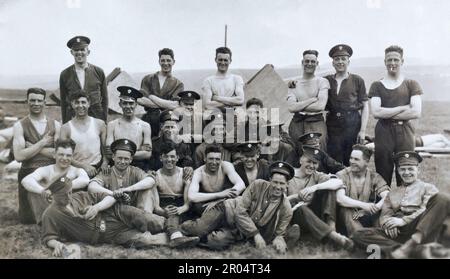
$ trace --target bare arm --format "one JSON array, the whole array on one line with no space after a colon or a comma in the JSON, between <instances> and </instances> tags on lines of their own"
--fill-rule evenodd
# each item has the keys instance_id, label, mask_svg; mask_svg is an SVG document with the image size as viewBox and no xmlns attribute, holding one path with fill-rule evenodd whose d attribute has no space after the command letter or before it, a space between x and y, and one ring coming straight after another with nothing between
<instances>
[{"instance_id":1,"label":"bare arm","mask_svg":"<svg viewBox=\"0 0 450 279\"><path fill-rule=\"evenodd\" d=\"M134 159L141 160L148 159L151 157L152 153L151 133L151 129L149 124L145 122L143 129L143 142L141 146L140 150L138 150L134 156Z\"/></svg>"},{"instance_id":2,"label":"bare arm","mask_svg":"<svg viewBox=\"0 0 450 279\"><path fill-rule=\"evenodd\" d=\"M123 189L124 192L129 192L146 190L152 188L155 184L155 180L151 177L145 177L145 178L138 182L134 184Z\"/></svg>"},{"instance_id":3,"label":"bare arm","mask_svg":"<svg viewBox=\"0 0 450 279\"><path fill-rule=\"evenodd\" d=\"M239 175L235 170L233 164L229 162L223 161L222 164L224 172L228 177L230 181L234 186L231 188L236 190L239 196L245 189L245 184Z\"/></svg>"},{"instance_id":4,"label":"bare arm","mask_svg":"<svg viewBox=\"0 0 450 279\"><path fill-rule=\"evenodd\" d=\"M196 203L205 202L225 197L222 192L210 193L200 193L199 191L201 179L201 168L196 169L194 173L191 183L189 187L188 194L189 201Z\"/></svg>"},{"instance_id":5,"label":"bare arm","mask_svg":"<svg viewBox=\"0 0 450 279\"><path fill-rule=\"evenodd\" d=\"M313 186L310 186L315 188L315 191L322 190L337 190L343 187L343 183L342 180L336 178L332 178L325 182L317 184Z\"/></svg>"},{"instance_id":6,"label":"bare arm","mask_svg":"<svg viewBox=\"0 0 450 279\"><path fill-rule=\"evenodd\" d=\"M372 97L370 100L370 107L373 115L375 119L387 119L392 118L397 115L406 110L409 109L409 106L399 106L391 108L389 108L381 107L381 98L379 97Z\"/></svg>"},{"instance_id":7,"label":"bare arm","mask_svg":"<svg viewBox=\"0 0 450 279\"><path fill-rule=\"evenodd\" d=\"M324 110L327 103L328 97L328 87L325 87L321 88L317 96L318 101L311 104L305 108L305 111L310 112L320 112Z\"/></svg>"},{"instance_id":8,"label":"bare arm","mask_svg":"<svg viewBox=\"0 0 450 279\"><path fill-rule=\"evenodd\" d=\"M72 188L73 190L85 188L89 183L90 180L86 172L82 169L77 169L77 178L72 181Z\"/></svg>"},{"instance_id":9,"label":"bare arm","mask_svg":"<svg viewBox=\"0 0 450 279\"><path fill-rule=\"evenodd\" d=\"M113 205L114 205L116 201L113 197L108 196L103 199L103 200L98 203L94 205L97 209L100 212L105 210L109 208Z\"/></svg>"},{"instance_id":10,"label":"bare arm","mask_svg":"<svg viewBox=\"0 0 450 279\"><path fill-rule=\"evenodd\" d=\"M363 107L361 111L361 121L360 132L364 133L365 134L366 129L369 117L369 106L368 101L364 101L363 103Z\"/></svg>"},{"instance_id":11,"label":"bare arm","mask_svg":"<svg viewBox=\"0 0 450 279\"><path fill-rule=\"evenodd\" d=\"M45 171L45 167L43 168L39 168L35 171L24 178L21 183L27 191L34 193L39 194L46 190L39 182L40 181L45 177L46 177Z\"/></svg>"},{"instance_id":12,"label":"bare arm","mask_svg":"<svg viewBox=\"0 0 450 279\"><path fill-rule=\"evenodd\" d=\"M416 96L412 96L410 102L410 106L404 111L394 116L393 118L399 120L407 120L416 119L420 117L421 115L422 105L421 96L419 95L414 95Z\"/></svg>"},{"instance_id":13,"label":"bare arm","mask_svg":"<svg viewBox=\"0 0 450 279\"><path fill-rule=\"evenodd\" d=\"M108 189L107 189L101 185L94 179L89 182L88 188L88 192L97 193L104 193L110 196L112 196L114 192Z\"/></svg>"},{"instance_id":14,"label":"bare arm","mask_svg":"<svg viewBox=\"0 0 450 279\"><path fill-rule=\"evenodd\" d=\"M315 98L310 98L306 100L302 101L288 101L288 109L290 113L294 113L303 111L307 107L312 104L318 101L318 99L314 97Z\"/></svg>"},{"instance_id":15,"label":"bare arm","mask_svg":"<svg viewBox=\"0 0 450 279\"><path fill-rule=\"evenodd\" d=\"M363 207L365 204L364 202L357 200L353 199L349 197L345 194L345 189L339 189L338 191L337 189L336 197L337 201L340 206L350 208L354 208L363 209Z\"/></svg>"},{"instance_id":16,"label":"bare arm","mask_svg":"<svg viewBox=\"0 0 450 279\"><path fill-rule=\"evenodd\" d=\"M18 122L14 124L13 130L14 134L13 139L13 148L15 159L19 162L29 159L40 153L43 148L49 143L53 141L53 137L52 137L47 134L41 140L34 144L26 148L26 143L24 138L22 124Z\"/></svg>"},{"instance_id":17,"label":"bare arm","mask_svg":"<svg viewBox=\"0 0 450 279\"><path fill-rule=\"evenodd\" d=\"M159 108L159 106L155 104L152 100L146 97L142 97L142 98L137 99L137 103L142 106L149 108Z\"/></svg>"},{"instance_id":18,"label":"bare arm","mask_svg":"<svg viewBox=\"0 0 450 279\"><path fill-rule=\"evenodd\" d=\"M381 199L377 204L376 202L376 206L380 209L382 208L384 201L387 196L389 192L389 190L388 192L387 190L382 192L378 195L382 198Z\"/></svg>"},{"instance_id":19,"label":"bare arm","mask_svg":"<svg viewBox=\"0 0 450 279\"><path fill-rule=\"evenodd\" d=\"M179 103L177 101L167 100L160 98L155 95L149 95L148 99L149 99L157 106L162 109L166 109L173 110L179 107Z\"/></svg>"}]
</instances>

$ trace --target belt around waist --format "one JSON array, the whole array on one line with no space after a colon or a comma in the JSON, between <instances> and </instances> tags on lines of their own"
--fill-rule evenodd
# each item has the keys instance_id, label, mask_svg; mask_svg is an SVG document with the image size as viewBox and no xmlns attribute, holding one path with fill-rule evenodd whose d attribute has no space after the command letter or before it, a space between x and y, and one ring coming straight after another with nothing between
<instances>
[{"instance_id":1,"label":"belt around waist","mask_svg":"<svg viewBox=\"0 0 450 279\"><path fill-rule=\"evenodd\" d=\"M298 112L297 112L293 114L295 115L294 116L305 118L309 117L313 117L322 116L322 112L313 114L306 114Z\"/></svg>"},{"instance_id":2,"label":"belt around waist","mask_svg":"<svg viewBox=\"0 0 450 279\"><path fill-rule=\"evenodd\" d=\"M356 113L360 113L359 112L358 110L349 110L345 111L331 111L329 112L329 116L334 116L341 117L347 115L351 115Z\"/></svg>"},{"instance_id":3,"label":"belt around waist","mask_svg":"<svg viewBox=\"0 0 450 279\"><path fill-rule=\"evenodd\" d=\"M408 120L402 120L386 119L381 119L380 121L385 124L394 125L403 125L408 123L410 121Z\"/></svg>"}]
</instances>

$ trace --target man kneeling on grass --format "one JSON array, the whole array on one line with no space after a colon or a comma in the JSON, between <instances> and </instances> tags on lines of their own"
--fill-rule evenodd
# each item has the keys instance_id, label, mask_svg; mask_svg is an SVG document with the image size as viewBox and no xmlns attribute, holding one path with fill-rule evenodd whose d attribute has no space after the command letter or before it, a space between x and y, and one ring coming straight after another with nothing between
<instances>
[{"instance_id":1,"label":"man kneeling on grass","mask_svg":"<svg viewBox=\"0 0 450 279\"><path fill-rule=\"evenodd\" d=\"M397 187L389 192L383 204L380 217L380 224L381 228L368 228L359 230L354 233L352 237L356 244L365 247L368 245L375 244L379 246L386 256L390 256L394 258L409 258L416 252L420 252L424 244L436 241L439 236L443 225L450 213L450 200L447 196L440 194L436 186L422 181L418 179L418 166L422 159L418 153L409 151L398 152L393 158L399 174L403 181L403 185Z\"/></svg>"},{"instance_id":2,"label":"man kneeling on grass","mask_svg":"<svg viewBox=\"0 0 450 279\"><path fill-rule=\"evenodd\" d=\"M291 232L285 232L292 216L292 210L289 203L285 195L288 183L294 174L294 169L289 164L282 162L275 162L270 167L270 181L258 179L249 185L242 195L234 199L229 199L219 203L204 213L201 218L194 221L187 221L182 224L182 229L188 236L189 234L207 238L206 246L213 249L222 249L238 241L247 240L253 240L258 249L266 247L267 243L272 243L278 252L283 253L291 246L287 244L295 243L298 240L300 232L298 226L293 226Z\"/></svg>"},{"instance_id":3,"label":"man kneeling on grass","mask_svg":"<svg viewBox=\"0 0 450 279\"><path fill-rule=\"evenodd\" d=\"M26 178L25 183L29 188L40 189L41 193L47 197L51 197L52 203L44 212L42 216L42 235L43 243L54 250L53 256L61 256L67 247L59 239L75 240L92 244L101 243L112 243L132 247L140 248L168 244L167 235L162 232L164 228L155 223L151 215L137 208L121 204L114 206L116 199L103 193L90 193L83 191L72 193L72 189L81 188L87 185L88 181L87 175L83 169L71 166L75 145L73 141L56 141L56 164L38 169Z\"/></svg>"}]
</instances>

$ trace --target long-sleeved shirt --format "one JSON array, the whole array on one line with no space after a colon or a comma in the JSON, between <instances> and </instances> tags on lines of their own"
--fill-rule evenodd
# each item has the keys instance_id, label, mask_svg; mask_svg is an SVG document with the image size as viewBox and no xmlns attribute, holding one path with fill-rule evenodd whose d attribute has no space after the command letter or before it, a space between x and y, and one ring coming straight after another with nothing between
<instances>
[{"instance_id":1,"label":"long-sleeved shirt","mask_svg":"<svg viewBox=\"0 0 450 279\"><path fill-rule=\"evenodd\" d=\"M101 68L92 64L89 64L85 70L85 79L84 84L81 84L79 80L75 69L75 65L70 66L61 72L59 81L60 89L61 106L62 116L62 122L65 123L72 119L74 112L71 106L70 99L71 95L82 89L88 94L90 102L90 107L88 112L90 116L101 119L105 121L107 120L108 106L108 96L106 80L104 72Z\"/></svg>"},{"instance_id":2,"label":"long-sleeved shirt","mask_svg":"<svg viewBox=\"0 0 450 279\"><path fill-rule=\"evenodd\" d=\"M391 190L385 200L381 211L380 222L381 227L383 227L389 217L394 217L401 218L408 224L421 215L425 210L429 199L440 191L434 185L418 180L409 186L401 186Z\"/></svg>"},{"instance_id":3,"label":"long-sleeved shirt","mask_svg":"<svg viewBox=\"0 0 450 279\"><path fill-rule=\"evenodd\" d=\"M225 201L225 208L233 208L235 225L244 236L248 237L252 237L259 233L268 242L273 240L276 236L284 236L288 225L293 215L292 209L288 200L283 196L279 199L275 201L270 201L270 192L271 186L270 182L262 180L256 180L246 188L242 196ZM232 206L233 202L235 206Z\"/></svg>"}]
</instances>

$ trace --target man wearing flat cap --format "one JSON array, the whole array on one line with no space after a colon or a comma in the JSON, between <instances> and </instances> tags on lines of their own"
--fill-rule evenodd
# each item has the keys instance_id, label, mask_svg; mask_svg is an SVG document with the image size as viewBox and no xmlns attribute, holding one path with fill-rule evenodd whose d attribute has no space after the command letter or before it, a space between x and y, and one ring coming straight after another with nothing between
<instances>
[{"instance_id":1,"label":"man wearing flat cap","mask_svg":"<svg viewBox=\"0 0 450 279\"><path fill-rule=\"evenodd\" d=\"M422 181L418 179L419 169L419 163L423 160L417 152L405 151L396 154L393 158L400 176L403 181L402 185L391 190L387 196L381 209L380 222L380 228L363 229L356 231L353 235L353 240L358 244L364 248L368 245L373 244L379 245L381 249L386 255L395 258L407 258L412 256L414 252L421 249L423 244L434 242L438 239L443 224L449 215L450 201L447 195L440 194L436 186Z\"/></svg>"},{"instance_id":2,"label":"man wearing flat cap","mask_svg":"<svg viewBox=\"0 0 450 279\"><path fill-rule=\"evenodd\" d=\"M325 152L321 150L322 154L317 171L329 174L335 174L346 167L343 164L337 161L330 156ZM320 145L321 133L307 133L301 136L300 136L298 140L299 142L297 150L298 158L300 158L304 146L307 146L315 148L320 149ZM294 166L298 166L295 163Z\"/></svg>"},{"instance_id":3,"label":"man wearing flat cap","mask_svg":"<svg viewBox=\"0 0 450 279\"><path fill-rule=\"evenodd\" d=\"M323 241L328 240L337 245L346 249L351 249L354 243L348 238L336 232L335 222L336 218L336 198L335 191L343 187L342 181L334 176L318 172L317 169L323 153L318 149L305 146L300 159L300 168L295 170L294 178L289 182L287 198L293 207L294 212L291 224L298 224L301 228L310 233L313 237L319 241Z\"/></svg>"},{"instance_id":4,"label":"man wearing flat cap","mask_svg":"<svg viewBox=\"0 0 450 279\"><path fill-rule=\"evenodd\" d=\"M385 199L389 192L390 188L379 174L369 168L369 164L372 152L367 146L358 144L353 146L353 150L350 156L350 166L335 175L341 179L345 187L336 191L336 199L339 206L338 211L338 217L337 226L342 228L345 233L350 236L357 230L366 227L373 227L378 225L378 218Z\"/></svg>"},{"instance_id":5,"label":"man wearing flat cap","mask_svg":"<svg viewBox=\"0 0 450 279\"><path fill-rule=\"evenodd\" d=\"M107 195L121 200L125 203L143 210L147 212L153 216L154 223L160 225L164 224L164 217L154 215L162 211L159 207L159 200L155 182L155 178L151 175L136 167L130 165L136 152L137 148L135 143L127 139L118 139L111 144L111 150L113 154L112 159L114 164L109 173L101 172L91 180L88 187L88 191L94 193L103 193Z\"/></svg>"},{"instance_id":6,"label":"man wearing flat cap","mask_svg":"<svg viewBox=\"0 0 450 279\"><path fill-rule=\"evenodd\" d=\"M15 159L22 164L18 174L18 201L19 211L18 209L19 221L23 224L30 224L39 222L40 218L39 214L34 215L34 212L40 212L49 204L37 194L27 191L21 183L22 179L29 174L34 172L37 168L53 164L54 162L54 143L59 137L61 125L58 121L48 118L45 114L45 107L46 91L40 88L29 88L27 91L27 102L29 109L29 114L13 125L13 150Z\"/></svg>"},{"instance_id":7,"label":"man wearing flat cap","mask_svg":"<svg viewBox=\"0 0 450 279\"><path fill-rule=\"evenodd\" d=\"M122 109L122 117L116 119L108 123L107 128L106 146L108 154L109 160L111 160L110 144L118 139L128 139L137 144L137 150L133 157L132 165L140 168L145 171L149 171L148 160L150 159L152 152L151 133L151 129L149 124L135 116L135 109L137 105L137 100L143 97L143 94L138 90L134 88L126 86L119 86L116 91L120 92L119 99L119 104Z\"/></svg>"},{"instance_id":8,"label":"man wearing flat cap","mask_svg":"<svg viewBox=\"0 0 450 279\"><path fill-rule=\"evenodd\" d=\"M350 154L352 150L352 146L358 142L364 143L365 133L369 115L368 98L364 81L360 76L348 72L348 68L353 51L350 46L344 44L340 44L335 46L329 51L329 55L332 59L332 63L336 73L324 77L330 82L330 88L328 91L328 99L326 109L328 112L326 124L328 136L327 151L330 156L347 166L349 165Z\"/></svg>"},{"instance_id":9,"label":"man wearing flat cap","mask_svg":"<svg viewBox=\"0 0 450 279\"><path fill-rule=\"evenodd\" d=\"M179 114L175 112L170 110L165 110L160 115L160 120L161 130L160 135L152 139L152 155L149 162L149 166L150 170L156 171L162 167L162 163L160 159L160 148L163 143L167 141L171 141L176 143L176 150L179 157L179 161L177 162L177 166L182 167L192 167L194 164L193 155L193 151L192 147L191 142L185 142L185 138L182 137L179 132L179 124L180 118Z\"/></svg>"},{"instance_id":10,"label":"man wearing flat cap","mask_svg":"<svg viewBox=\"0 0 450 279\"><path fill-rule=\"evenodd\" d=\"M265 160L260 158L260 147L258 142L246 142L248 143L243 143L237 146L237 151L241 153L242 157L241 162L235 165L236 171L243 180L246 187L256 180L259 179L265 180L269 180L270 173L269 170L269 163Z\"/></svg>"},{"instance_id":11,"label":"man wearing flat cap","mask_svg":"<svg viewBox=\"0 0 450 279\"><path fill-rule=\"evenodd\" d=\"M207 238L206 246L215 249L222 249L238 241L249 240L253 240L258 249L262 249L268 244L272 244L278 252L283 253L288 249L287 243L294 244L299 238L299 227L294 227L293 232L287 232L287 228L292 216L292 209L285 195L288 182L294 175L294 169L289 164L282 162L274 162L270 167L270 181L258 179L251 183L240 197L233 199L229 199L216 205L204 214L199 222L201 230L192 230L189 223L184 223L182 228L187 231L198 236Z\"/></svg>"},{"instance_id":12,"label":"man wearing flat cap","mask_svg":"<svg viewBox=\"0 0 450 279\"><path fill-rule=\"evenodd\" d=\"M151 132L153 137L159 136L160 127L159 122L161 112L165 110L174 110L179 106L178 102L179 100L178 93L184 90L184 84L172 75L172 69L175 62L173 49L168 48L164 48L158 51L160 70L155 73L147 75L141 80L141 88L145 96L137 101L139 104L145 107L146 113L141 119L150 124L151 128Z\"/></svg>"},{"instance_id":13,"label":"man wearing flat cap","mask_svg":"<svg viewBox=\"0 0 450 279\"><path fill-rule=\"evenodd\" d=\"M87 58L90 53L89 47L90 39L84 36L77 36L67 41L67 45L76 62L61 72L59 81L61 102L62 122L65 123L72 119L74 112L70 103L71 95L78 91L83 90L87 93L91 105L89 109L89 115L96 118L101 119L106 122L108 111L108 96L106 78L103 70L99 67L87 62Z\"/></svg>"},{"instance_id":14,"label":"man wearing flat cap","mask_svg":"<svg viewBox=\"0 0 450 279\"><path fill-rule=\"evenodd\" d=\"M375 119L378 119L375 129L375 162L376 170L385 180L391 186L392 176L394 169L394 162L392 158L392 154L404 151L414 151L415 147L415 132L413 123L409 120L419 119L421 115L422 107L421 96L423 92L420 86L416 81L405 78L401 72L401 68L404 62L403 55L403 49L398 46L391 46L385 49L385 63L387 70L385 77L378 81L373 82L370 88L369 93L371 111ZM397 184L402 183L402 180L396 172Z\"/></svg>"},{"instance_id":15,"label":"man wearing flat cap","mask_svg":"<svg viewBox=\"0 0 450 279\"><path fill-rule=\"evenodd\" d=\"M315 76L315 71L318 65L318 51L314 50L305 50L303 54L302 64L303 68L302 76L290 82L287 97L288 111L294 114L289 126L289 134L292 139L297 140L302 134L313 132L320 132L323 136L321 143L321 149L326 151L326 126L323 115L328 97L329 81L323 78Z\"/></svg>"}]
</instances>

